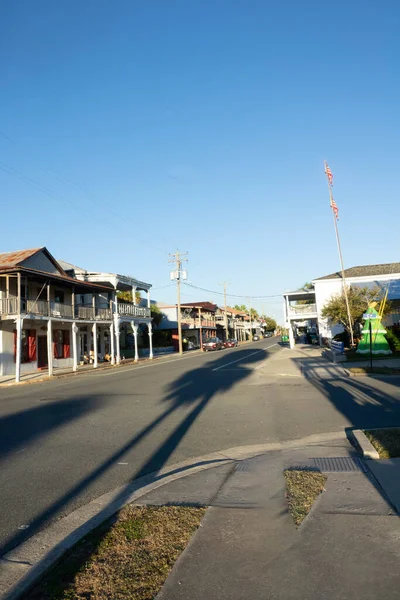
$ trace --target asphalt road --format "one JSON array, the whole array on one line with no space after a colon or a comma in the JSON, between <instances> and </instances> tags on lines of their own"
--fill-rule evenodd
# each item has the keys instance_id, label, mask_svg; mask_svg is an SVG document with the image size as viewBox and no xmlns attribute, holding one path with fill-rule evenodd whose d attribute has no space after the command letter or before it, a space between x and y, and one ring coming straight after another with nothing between
<instances>
[{"instance_id":1,"label":"asphalt road","mask_svg":"<svg viewBox=\"0 0 400 600\"><path fill-rule=\"evenodd\" d=\"M317 433L339 431L348 426L362 426L400 423L400 389L393 383L338 382L335 375L323 377L316 376L311 362L301 377L287 373L291 359L279 360L283 353L275 338L228 350L205 354L197 353L131 366L30 385L0 389L0 555L50 522L98 496L140 476L182 460L237 446L286 441Z\"/></svg>"}]
</instances>

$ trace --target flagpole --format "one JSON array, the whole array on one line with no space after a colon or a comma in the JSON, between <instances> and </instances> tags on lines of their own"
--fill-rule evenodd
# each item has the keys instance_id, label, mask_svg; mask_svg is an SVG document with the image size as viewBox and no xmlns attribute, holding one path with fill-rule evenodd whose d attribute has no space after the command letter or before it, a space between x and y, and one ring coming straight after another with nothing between
<instances>
[{"instance_id":1,"label":"flagpole","mask_svg":"<svg viewBox=\"0 0 400 600\"><path fill-rule=\"evenodd\" d=\"M325 168L325 172L327 177L327 181L330 199L330 204L332 211L334 223L337 244L340 262L342 275L342 280L343 290L349 322L351 344L352 348L354 345L354 341L352 321L347 291L343 261L340 240L337 223L337 218L335 212L333 208L333 201L331 185L327 171L327 163L328 162L324 161Z\"/></svg>"}]
</instances>

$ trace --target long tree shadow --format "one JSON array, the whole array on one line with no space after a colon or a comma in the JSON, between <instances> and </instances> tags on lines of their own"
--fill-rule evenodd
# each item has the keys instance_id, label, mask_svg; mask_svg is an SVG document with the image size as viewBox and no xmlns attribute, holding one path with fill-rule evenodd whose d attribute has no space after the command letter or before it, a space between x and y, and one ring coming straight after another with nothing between
<instances>
[{"instance_id":1,"label":"long tree shadow","mask_svg":"<svg viewBox=\"0 0 400 600\"><path fill-rule=\"evenodd\" d=\"M168 405L163 411L119 449L75 485L65 494L35 517L31 522L28 531L16 533L9 537L0 549L0 555L8 551L26 538L32 536L47 523L59 515L64 507L81 494L96 480L102 476L112 467L129 451L150 434L173 413L179 409L189 408L190 412L182 420L167 436L164 440L132 475L131 481L151 473L150 482L157 478L157 473L167 462L171 455L210 401L216 394L225 393L244 380L252 373L251 364L262 360L268 356L268 351L263 349L255 353L251 348L237 351L233 354L235 361L235 369L224 372L223 366L231 361L229 355L224 354L216 360L210 361L204 365L186 372L169 385L164 396L161 400L161 405ZM117 495L113 503L119 503Z\"/></svg>"},{"instance_id":2,"label":"long tree shadow","mask_svg":"<svg viewBox=\"0 0 400 600\"><path fill-rule=\"evenodd\" d=\"M367 378L362 380L350 377L337 377L337 369L330 369L329 362L324 369L324 374L320 372L322 362L311 359L302 359L292 358L295 363L301 362L304 377L330 401L338 411L342 413L355 428L362 428L400 426L400 379L389 381L383 380L385 385L393 385L397 392L397 397L391 395L369 383Z\"/></svg>"}]
</instances>

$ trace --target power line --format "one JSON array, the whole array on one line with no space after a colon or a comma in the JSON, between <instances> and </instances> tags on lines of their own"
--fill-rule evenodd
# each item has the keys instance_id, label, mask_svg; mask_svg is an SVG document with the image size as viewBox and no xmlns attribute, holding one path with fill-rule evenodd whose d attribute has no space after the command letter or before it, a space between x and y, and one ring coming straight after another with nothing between
<instances>
[{"instance_id":1,"label":"power line","mask_svg":"<svg viewBox=\"0 0 400 600\"><path fill-rule=\"evenodd\" d=\"M191 288L196 289L209 293L221 296L224 296L224 292L221 292L204 288L185 282L183 282L186 286ZM250 296L252 300L261 300L269 298L281 298L282 296L280 293L275 295L254 296ZM241 295L233 294L227 294L226 295L233 298L243 298L248 299L250 295L246 294Z\"/></svg>"},{"instance_id":2,"label":"power line","mask_svg":"<svg viewBox=\"0 0 400 600\"><path fill-rule=\"evenodd\" d=\"M110 207L110 205L103 202L97 198L95 199L85 190L83 186L70 178L63 176L53 169L48 167L44 169L49 172L55 179L65 185L68 183L83 192L85 198L91 202L96 208L100 205L107 209L107 211L115 216L123 223L127 220L135 224L138 224L134 220L127 215L122 216ZM77 208L71 200L58 195L50 189L6 164L0 161L9 171L4 168L2 170L11 174L29 185L33 185L37 189L48 195L52 195L52 197L59 198L68 203L78 212L83 212L81 205ZM136 237L137 240L146 245L164 254L169 254L166 250L159 247L145 240ZM11 138L2 131L0 131L0 135L9 142L15 145L18 145L16 141ZM97 218L100 223L103 222Z\"/></svg>"}]
</instances>

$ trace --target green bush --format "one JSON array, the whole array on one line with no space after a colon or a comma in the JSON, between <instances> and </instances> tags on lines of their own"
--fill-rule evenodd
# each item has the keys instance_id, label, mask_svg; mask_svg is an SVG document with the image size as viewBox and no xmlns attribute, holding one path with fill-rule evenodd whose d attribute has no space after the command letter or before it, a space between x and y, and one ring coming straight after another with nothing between
<instances>
[{"instance_id":1,"label":"green bush","mask_svg":"<svg viewBox=\"0 0 400 600\"><path fill-rule=\"evenodd\" d=\"M391 329L387 329L387 333L385 335L386 338L392 351L399 352L400 350L400 340Z\"/></svg>"}]
</instances>

